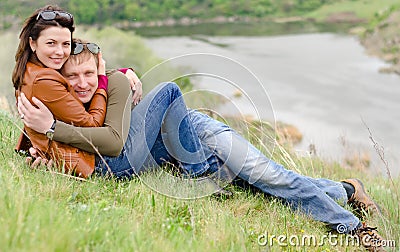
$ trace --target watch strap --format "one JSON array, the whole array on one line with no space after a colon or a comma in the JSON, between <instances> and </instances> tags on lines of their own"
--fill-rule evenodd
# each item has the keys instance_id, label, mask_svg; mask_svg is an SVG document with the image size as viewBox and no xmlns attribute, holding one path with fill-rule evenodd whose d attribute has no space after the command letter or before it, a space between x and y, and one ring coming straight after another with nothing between
<instances>
[{"instance_id":1,"label":"watch strap","mask_svg":"<svg viewBox=\"0 0 400 252\"><path fill-rule=\"evenodd\" d=\"M54 131L56 126L56 121L54 118L54 120L50 128L50 129Z\"/></svg>"},{"instance_id":2,"label":"watch strap","mask_svg":"<svg viewBox=\"0 0 400 252\"><path fill-rule=\"evenodd\" d=\"M53 123L50 128L46 133L47 134L45 134L48 139L52 140L53 138L56 124L56 120L54 120Z\"/></svg>"}]
</instances>

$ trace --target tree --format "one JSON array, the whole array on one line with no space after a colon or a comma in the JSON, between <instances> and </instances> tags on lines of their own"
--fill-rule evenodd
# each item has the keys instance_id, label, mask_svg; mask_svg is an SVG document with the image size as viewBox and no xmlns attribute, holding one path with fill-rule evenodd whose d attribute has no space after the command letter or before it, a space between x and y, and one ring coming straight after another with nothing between
<instances>
[{"instance_id":1,"label":"tree","mask_svg":"<svg viewBox=\"0 0 400 252\"><path fill-rule=\"evenodd\" d=\"M143 17L142 16L142 11L140 7L137 3L133 2L129 2L131 3L126 4L124 10L124 15L129 21L133 21L138 20L136 21L141 21Z\"/></svg>"},{"instance_id":2,"label":"tree","mask_svg":"<svg viewBox=\"0 0 400 252\"><path fill-rule=\"evenodd\" d=\"M99 10L100 9L98 4L96 0L87 0L83 1L79 0L71 0L68 4L68 8L70 12L74 14L74 18L79 22L81 23L92 24L96 22L101 20L101 18L98 18Z\"/></svg>"}]
</instances>

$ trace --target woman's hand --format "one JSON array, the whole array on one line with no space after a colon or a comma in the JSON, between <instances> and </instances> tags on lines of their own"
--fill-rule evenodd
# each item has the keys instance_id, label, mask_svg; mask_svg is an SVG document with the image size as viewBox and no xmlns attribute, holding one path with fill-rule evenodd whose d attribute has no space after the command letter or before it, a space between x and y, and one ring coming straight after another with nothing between
<instances>
[{"instance_id":1,"label":"woman's hand","mask_svg":"<svg viewBox=\"0 0 400 252\"><path fill-rule=\"evenodd\" d=\"M45 134L51 127L54 121L53 115L50 111L41 101L34 97L32 99L33 103L37 106L37 108L33 106L22 92L18 99L18 113L20 114L21 118L26 126L40 133Z\"/></svg>"},{"instance_id":2,"label":"woman's hand","mask_svg":"<svg viewBox=\"0 0 400 252\"><path fill-rule=\"evenodd\" d=\"M127 75L126 76L130 82L131 86L131 89L135 91L133 95L133 104L136 105L137 105L142 98L142 94L143 92L142 88L142 84L135 72L130 69L128 69L125 75Z\"/></svg>"},{"instance_id":3,"label":"woman's hand","mask_svg":"<svg viewBox=\"0 0 400 252\"><path fill-rule=\"evenodd\" d=\"M51 169L55 164L53 160L48 160L39 156L36 149L32 147L29 149L30 155L30 156L25 159L26 163L33 169L35 169L42 165L43 166L47 166L47 168Z\"/></svg>"},{"instance_id":4,"label":"woman's hand","mask_svg":"<svg viewBox=\"0 0 400 252\"><path fill-rule=\"evenodd\" d=\"M101 51L99 51L98 55L97 53L98 61L98 75L106 75L106 61L103 59Z\"/></svg>"}]
</instances>

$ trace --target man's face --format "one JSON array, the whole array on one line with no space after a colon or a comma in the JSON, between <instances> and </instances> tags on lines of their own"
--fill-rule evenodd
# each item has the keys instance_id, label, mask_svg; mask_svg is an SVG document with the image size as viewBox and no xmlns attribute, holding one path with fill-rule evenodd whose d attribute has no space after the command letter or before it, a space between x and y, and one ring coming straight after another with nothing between
<instances>
[{"instance_id":1,"label":"man's face","mask_svg":"<svg viewBox=\"0 0 400 252\"><path fill-rule=\"evenodd\" d=\"M78 97L82 103L88 103L92 98L97 89L98 85L97 66L93 56L89 58L91 59L87 61L80 64L78 64L69 60L65 64L62 70L62 75L68 80L75 91Z\"/></svg>"}]
</instances>

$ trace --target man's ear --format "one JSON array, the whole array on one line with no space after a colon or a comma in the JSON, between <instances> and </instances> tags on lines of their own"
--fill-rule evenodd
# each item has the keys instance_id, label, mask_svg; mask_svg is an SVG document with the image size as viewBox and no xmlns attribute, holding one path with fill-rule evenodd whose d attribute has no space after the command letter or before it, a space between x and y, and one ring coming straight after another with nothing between
<instances>
[{"instance_id":1,"label":"man's ear","mask_svg":"<svg viewBox=\"0 0 400 252\"><path fill-rule=\"evenodd\" d=\"M32 51L35 52L36 50L36 45L37 47L36 41L33 40L32 37L29 37L29 44Z\"/></svg>"}]
</instances>

